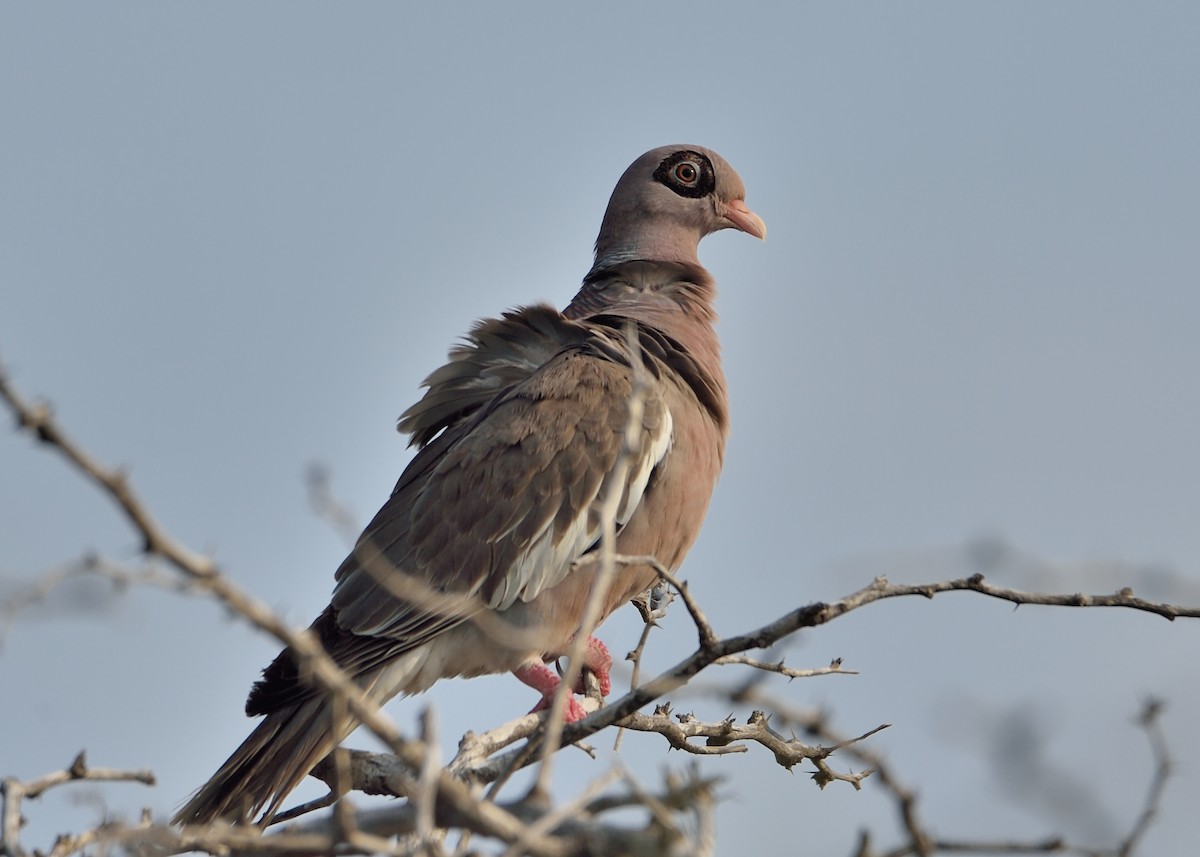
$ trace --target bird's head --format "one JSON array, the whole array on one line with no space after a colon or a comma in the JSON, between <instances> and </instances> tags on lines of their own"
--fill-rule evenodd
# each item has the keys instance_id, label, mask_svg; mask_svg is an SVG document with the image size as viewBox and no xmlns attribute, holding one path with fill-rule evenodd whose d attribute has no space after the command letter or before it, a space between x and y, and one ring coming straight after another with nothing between
<instances>
[{"instance_id":1,"label":"bird's head","mask_svg":"<svg viewBox=\"0 0 1200 857\"><path fill-rule=\"evenodd\" d=\"M766 227L763 221L746 206L744 184L735 170L718 154L703 147L691 145L673 145L656 148L639 157L624 173L613 191L596 243L595 270L634 260L695 263L698 244L703 237L721 229L734 228L765 240Z\"/></svg>"}]
</instances>

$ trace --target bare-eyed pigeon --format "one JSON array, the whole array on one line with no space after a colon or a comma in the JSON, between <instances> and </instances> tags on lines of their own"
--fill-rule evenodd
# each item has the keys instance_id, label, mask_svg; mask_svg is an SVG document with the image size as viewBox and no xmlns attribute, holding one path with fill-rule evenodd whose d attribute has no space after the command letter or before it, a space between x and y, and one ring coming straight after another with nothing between
<instances>
[{"instance_id":1,"label":"bare-eyed pigeon","mask_svg":"<svg viewBox=\"0 0 1200 857\"><path fill-rule=\"evenodd\" d=\"M647 151L626 170L612 194L595 247L595 263L563 313L545 305L530 305L481 322L425 382L428 391L398 421L419 450L337 574L333 598L311 628L331 657L376 701L425 690L440 678L510 672L541 693L544 708L560 681L547 664L566 653L579 627L598 564L576 562L599 546L602 502L611 490L628 413L636 361L648 380L634 460L620 489L617 550L625 555L652 555L672 571L679 566L699 531L721 465L727 429L727 397L714 322L714 281L697 260L698 241L712 232L731 227L764 239L765 223L745 206L743 181L722 157L700 146L677 145ZM335 715L329 698L305 680L290 649L282 651L251 690L245 711L266 718L174 818L175 823L248 820L264 808L264 824L313 767L358 725L350 715ZM657 575L648 566L621 567L603 602L601 618L652 585ZM602 643L588 639L585 661L607 693L611 660ZM577 702L568 695L567 720L584 716Z\"/></svg>"}]
</instances>

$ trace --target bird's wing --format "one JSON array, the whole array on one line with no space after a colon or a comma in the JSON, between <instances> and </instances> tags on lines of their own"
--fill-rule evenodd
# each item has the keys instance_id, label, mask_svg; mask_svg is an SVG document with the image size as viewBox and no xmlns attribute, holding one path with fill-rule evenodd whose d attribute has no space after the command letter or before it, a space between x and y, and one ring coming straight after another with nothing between
<instances>
[{"instance_id":1,"label":"bird's wing","mask_svg":"<svg viewBox=\"0 0 1200 857\"><path fill-rule=\"evenodd\" d=\"M602 503L610 490L628 418L634 371L621 328L570 321L553 311L534 307L477 327L471 354L450 361L478 366L477 378L507 378L511 382L484 398L485 385L467 372L434 373L429 395L437 404L406 412L414 431L432 432L339 570L331 605L312 626L327 650L351 675L363 675L485 610L502 610L558 584L571 572L573 562L599 541ZM640 349L650 378L632 460L622 485L617 524L622 526L635 512L656 467L672 445L672 419L658 386L664 367L651 350ZM249 713L268 712L312 694L286 651L266 671L246 704ZM464 391L459 406L443 409L454 388ZM511 344L518 331L543 341ZM514 354L530 356L521 372ZM490 349L497 349L501 360L488 362ZM541 354L545 362L534 367L532 357Z\"/></svg>"},{"instance_id":2,"label":"bird's wing","mask_svg":"<svg viewBox=\"0 0 1200 857\"><path fill-rule=\"evenodd\" d=\"M501 318L483 319L476 324L460 344L450 351L450 360L422 381L427 390L422 398L403 413L398 422L398 430L410 436L410 445L424 447L443 430L469 416L502 392L526 380L565 347L582 342L584 331L577 326L564 325L561 313L550 305L540 304L505 313Z\"/></svg>"},{"instance_id":3,"label":"bird's wing","mask_svg":"<svg viewBox=\"0 0 1200 857\"><path fill-rule=\"evenodd\" d=\"M446 417L446 430L423 448L401 478L394 493L362 535L354 553L339 570L333 602L339 627L358 635L381 636L415 646L460 618L417 603L396 580L408 579L437 593L477 597L480 609L504 610L519 599L528 601L563 579L579 556L597 541L600 530L600 504L608 493L627 421L633 369L620 331L550 317L536 310L532 316L509 317L508 326L553 322L555 337L543 336L542 351L550 351L549 339L559 344L547 361L475 408L471 416ZM668 452L672 432L671 417L653 383L645 399L633 462L621 491L618 525L626 522L637 506L654 468ZM509 349L504 325L486 330ZM486 366L487 340L481 337L474 356Z\"/></svg>"}]
</instances>

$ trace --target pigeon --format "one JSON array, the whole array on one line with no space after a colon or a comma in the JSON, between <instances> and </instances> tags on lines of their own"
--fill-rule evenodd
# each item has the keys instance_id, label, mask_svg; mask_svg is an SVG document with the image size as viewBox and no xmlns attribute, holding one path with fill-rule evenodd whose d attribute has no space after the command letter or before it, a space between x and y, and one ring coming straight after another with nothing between
<instances>
[{"instance_id":1,"label":"pigeon","mask_svg":"<svg viewBox=\"0 0 1200 857\"><path fill-rule=\"evenodd\" d=\"M548 665L567 653L577 635L587 634L584 663L608 694L612 660L605 646L580 625L600 563L585 561L600 547L604 498L619 491L616 549L623 555L653 557L674 572L698 535L723 459L728 422L727 392L714 325L715 282L696 257L700 239L730 227L764 240L766 224L746 206L743 181L723 157L701 146L675 145L653 149L631 163L612 193L595 246L594 263L565 311L537 303L479 322L423 384L427 391L398 421L417 451L388 498L336 572L332 601L310 627L329 656L375 702L424 691L440 678L510 672L541 695L535 710L547 709L561 680ZM246 713L264 718L239 748L175 815L175 824L239 823L269 824L288 795L359 723L306 678L289 648L267 667L247 698ZM649 565L620 565L601 603L600 620L657 582ZM643 380L640 418L631 427L630 408L636 373ZM571 723L585 714L569 693L564 716ZM617 466L628 428L633 452Z\"/></svg>"}]
</instances>

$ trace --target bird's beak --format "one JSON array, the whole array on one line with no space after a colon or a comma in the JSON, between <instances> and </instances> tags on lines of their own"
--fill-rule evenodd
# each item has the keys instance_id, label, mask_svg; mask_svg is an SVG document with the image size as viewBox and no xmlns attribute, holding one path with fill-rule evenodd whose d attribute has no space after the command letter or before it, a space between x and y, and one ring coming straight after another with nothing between
<instances>
[{"instance_id":1,"label":"bird's beak","mask_svg":"<svg viewBox=\"0 0 1200 857\"><path fill-rule=\"evenodd\" d=\"M764 221L757 215L748 209L744 201L740 199L735 199L726 204L724 216L732 226L764 241L768 232Z\"/></svg>"}]
</instances>

